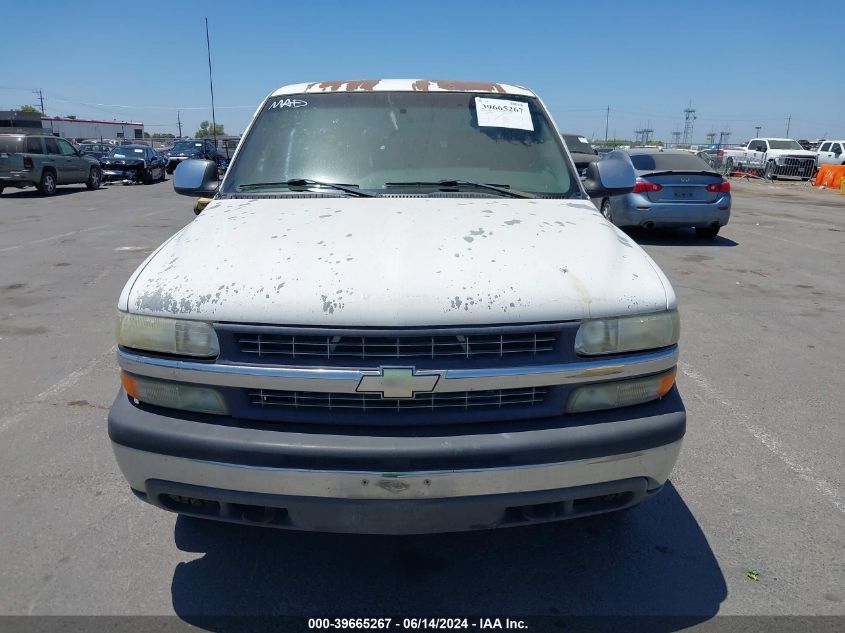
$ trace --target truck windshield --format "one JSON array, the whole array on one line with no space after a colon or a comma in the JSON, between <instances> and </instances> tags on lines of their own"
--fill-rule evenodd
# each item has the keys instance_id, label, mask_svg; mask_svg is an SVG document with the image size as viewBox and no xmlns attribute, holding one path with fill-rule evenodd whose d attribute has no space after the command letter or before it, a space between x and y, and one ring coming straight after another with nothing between
<instances>
[{"instance_id":1,"label":"truck windshield","mask_svg":"<svg viewBox=\"0 0 845 633\"><path fill-rule=\"evenodd\" d=\"M541 195L568 196L580 192L577 180L570 174L560 139L536 99L524 96L454 92L348 92L342 93L289 95L270 98L263 106L223 184L223 193L234 193L250 183L279 183L279 190L284 190L286 181L304 179L350 185L369 190L385 190L388 182L392 194L406 186L411 193L425 193L419 185L441 181L467 181ZM483 194L491 190L474 189Z\"/></svg>"},{"instance_id":2,"label":"truck windshield","mask_svg":"<svg viewBox=\"0 0 845 633\"><path fill-rule=\"evenodd\" d=\"M176 141L171 149L174 151L201 151L203 147L202 142L190 141Z\"/></svg>"},{"instance_id":3,"label":"truck windshield","mask_svg":"<svg viewBox=\"0 0 845 633\"><path fill-rule=\"evenodd\" d=\"M571 152L576 152L590 154L595 154L595 151L586 138L578 135L562 134L562 136L568 148Z\"/></svg>"},{"instance_id":4,"label":"truck windshield","mask_svg":"<svg viewBox=\"0 0 845 633\"><path fill-rule=\"evenodd\" d=\"M801 150L803 149L800 144L796 141L792 140L769 140L769 145L771 149L784 150Z\"/></svg>"}]
</instances>

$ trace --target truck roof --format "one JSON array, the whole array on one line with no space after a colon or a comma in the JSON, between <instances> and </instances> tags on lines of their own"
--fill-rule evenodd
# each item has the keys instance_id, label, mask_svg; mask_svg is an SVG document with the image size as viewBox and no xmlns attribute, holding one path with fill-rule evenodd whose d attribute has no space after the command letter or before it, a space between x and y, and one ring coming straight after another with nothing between
<instances>
[{"instance_id":1,"label":"truck roof","mask_svg":"<svg viewBox=\"0 0 845 633\"><path fill-rule=\"evenodd\" d=\"M449 80L409 79L373 79L369 80L350 80L317 82L293 84L282 86L270 95L274 96L309 93L377 91L408 92L430 91L451 92L472 92L496 94L508 94L535 97L533 92L521 86L499 83L472 81Z\"/></svg>"}]
</instances>

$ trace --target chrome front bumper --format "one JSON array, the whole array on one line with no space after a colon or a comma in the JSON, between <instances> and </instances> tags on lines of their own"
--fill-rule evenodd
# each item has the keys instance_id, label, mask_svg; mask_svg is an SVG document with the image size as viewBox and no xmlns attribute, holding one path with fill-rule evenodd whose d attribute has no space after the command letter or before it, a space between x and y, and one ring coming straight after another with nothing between
<instances>
[{"instance_id":1,"label":"chrome front bumper","mask_svg":"<svg viewBox=\"0 0 845 633\"><path fill-rule=\"evenodd\" d=\"M633 506L659 491L674 465L681 447L680 440L664 446L625 454L560 463L488 469L394 473L359 471L328 471L257 467L187 459L145 452L113 444L118 464L137 495L154 505L179 513L232 522L264 525L290 529L341 532L393 534L431 533L516 526L585 516Z\"/></svg>"},{"instance_id":2,"label":"chrome front bumper","mask_svg":"<svg viewBox=\"0 0 845 633\"><path fill-rule=\"evenodd\" d=\"M144 356L124 349L118 349L117 358L121 368L129 373L154 378L210 386L226 386L257 389L345 393L356 393L363 377L380 372L364 369L289 367L209 363ZM551 386L623 379L659 373L675 367L678 359L678 348L674 346L663 350L639 353L620 359L606 359L584 360L577 363L471 369L426 370L426 374L438 374L440 377L432 391L436 393Z\"/></svg>"},{"instance_id":3,"label":"chrome front bumper","mask_svg":"<svg viewBox=\"0 0 845 633\"><path fill-rule=\"evenodd\" d=\"M156 479L247 492L324 498L397 500L447 498L528 492L564 488L636 477L647 477L651 488L657 488L667 480L681 448L681 440L671 444L637 452L559 463L485 469L390 473L350 471L309 470L251 466L189 459L141 451L112 443L116 459L131 487L144 492L147 480Z\"/></svg>"}]
</instances>

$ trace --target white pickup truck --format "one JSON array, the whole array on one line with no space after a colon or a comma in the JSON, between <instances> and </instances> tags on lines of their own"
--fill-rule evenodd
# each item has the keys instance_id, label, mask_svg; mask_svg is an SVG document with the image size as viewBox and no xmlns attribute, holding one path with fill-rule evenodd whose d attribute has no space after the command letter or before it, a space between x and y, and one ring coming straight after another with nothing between
<instances>
[{"instance_id":1,"label":"white pickup truck","mask_svg":"<svg viewBox=\"0 0 845 633\"><path fill-rule=\"evenodd\" d=\"M772 180L780 176L797 177L807 181L813 176L816 166L816 153L804 150L796 140L782 138L760 138L750 140L745 147L723 150L724 163L727 174L734 171L753 171L761 174L764 178Z\"/></svg>"},{"instance_id":2,"label":"white pickup truck","mask_svg":"<svg viewBox=\"0 0 845 633\"><path fill-rule=\"evenodd\" d=\"M831 141L826 141L821 144L816 152L818 165L845 165L845 140L833 140Z\"/></svg>"},{"instance_id":3,"label":"white pickup truck","mask_svg":"<svg viewBox=\"0 0 845 633\"><path fill-rule=\"evenodd\" d=\"M667 480L680 450L687 417L675 384L679 331L676 297L667 278L645 252L599 213L589 198L627 194L635 184L633 165L624 157L588 164L583 183L554 124L538 96L524 88L498 83L422 80L371 80L288 85L274 92L260 105L221 184L213 160L184 160L175 171L174 188L185 195L214 195L200 215L150 256L130 278L119 299L117 335L122 387L109 413L108 431L118 463L136 496L163 509L198 517L290 529L378 533L423 533L525 525L627 509L655 495Z\"/></svg>"}]
</instances>

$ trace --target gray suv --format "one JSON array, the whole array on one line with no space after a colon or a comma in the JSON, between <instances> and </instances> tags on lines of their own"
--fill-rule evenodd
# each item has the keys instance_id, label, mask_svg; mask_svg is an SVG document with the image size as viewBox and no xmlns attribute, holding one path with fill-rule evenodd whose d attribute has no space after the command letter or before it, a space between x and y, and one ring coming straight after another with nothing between
<instances>
[{"instance_id":1,"label":"gray suv","mask_svg":"<svg viewBox=\"0 0 845 633\"><path fill-rule=\"evenodd\" d=\"M29 186L35 186L42 195L51 195L55 193L57 185L64 184L85 183L89 189L98 189L102 180L102 172L98 159L84 155L65 139L46 135L0 134L0 193L7 187L23 188Z\"/></svg>"}]
</instances>

